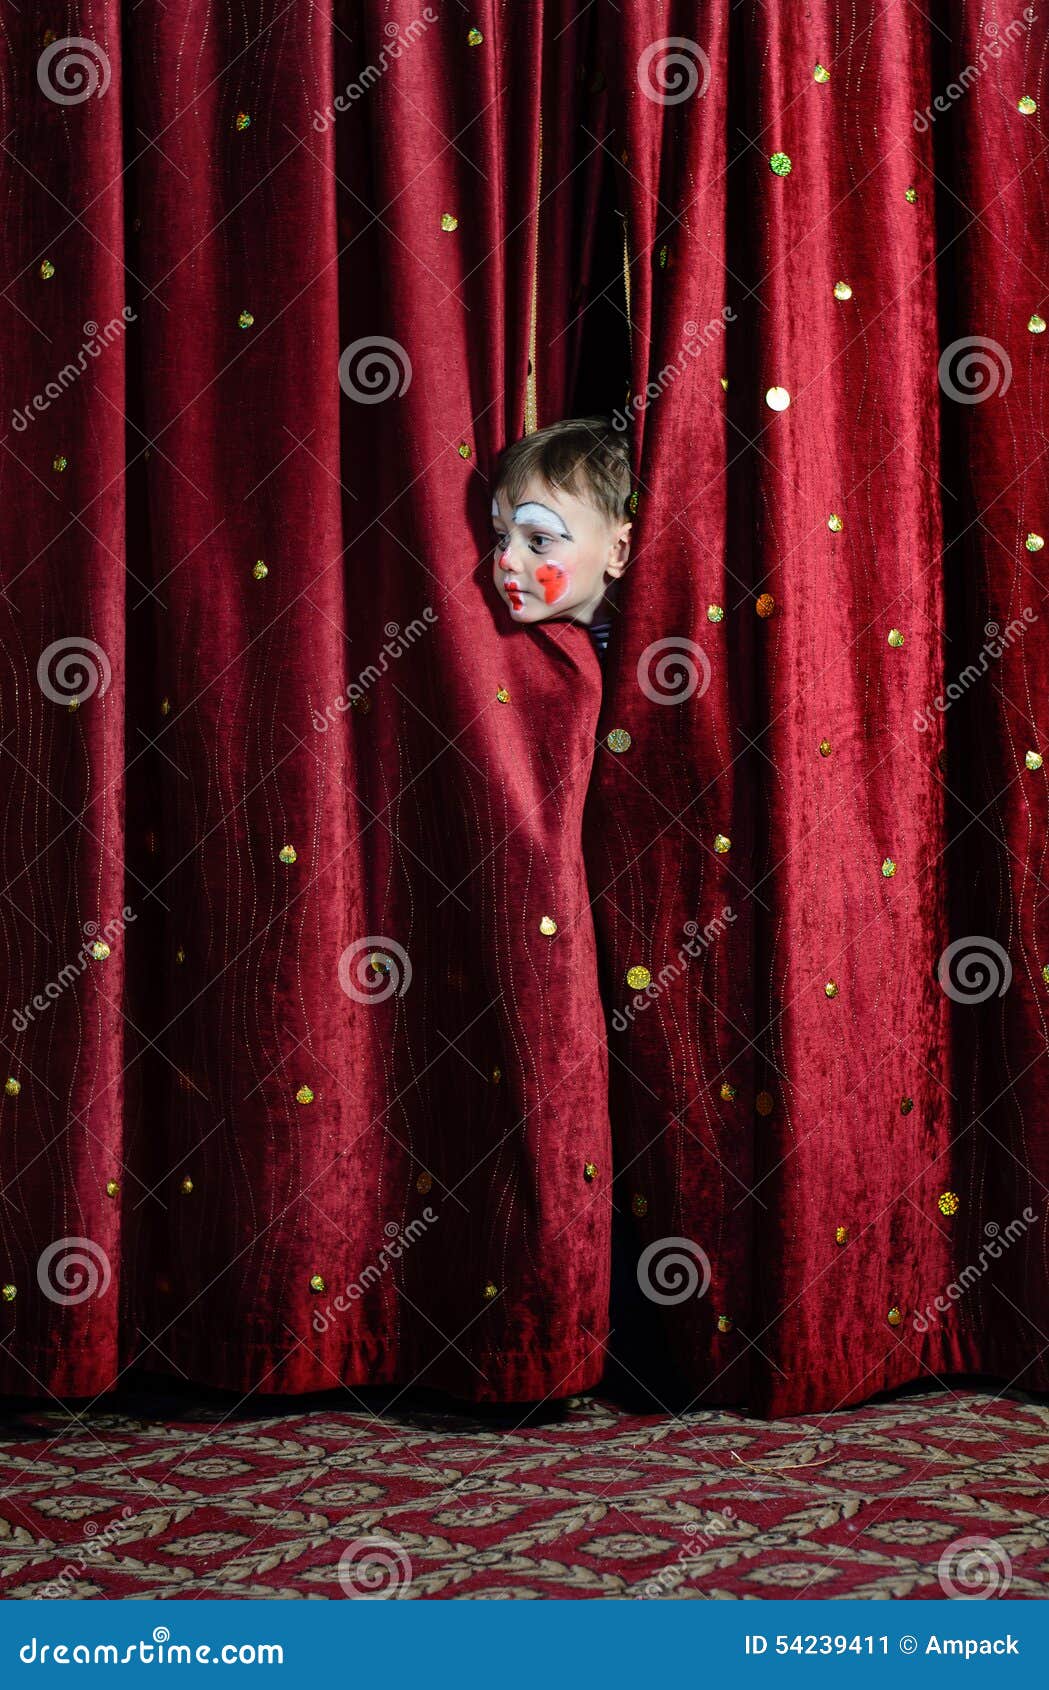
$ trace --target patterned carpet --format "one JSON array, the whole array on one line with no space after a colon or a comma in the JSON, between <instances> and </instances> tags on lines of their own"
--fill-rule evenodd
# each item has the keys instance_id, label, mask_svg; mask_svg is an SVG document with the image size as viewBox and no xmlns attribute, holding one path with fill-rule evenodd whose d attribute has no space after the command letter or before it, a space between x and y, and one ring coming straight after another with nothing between
<instances>
[{"instance_id":1,"label":"patterned carpet","mask_svg":"<svg viewBox=\"0 0 1049 1690\"><path fill-rule=\"evenodd\" d=\"M574 1399L521 1423L521 1411L464 1412L445 1402L349 1394L238 1405L213 1393L148 1382L83 1414L38 1406L8 1408L0 1425L4 1487L0 1503L0 1565L6 1597L343 1598L349 1594L423 1598L915 1598L954 1595L1043 1598L1049 1569L1049 1408L1044 1399L994 1395L977 1381L876 1402L840 1414L767 1423L720 1410L671 1417L626 1407L606 1396Z\"/></svg>"}]
</instances>

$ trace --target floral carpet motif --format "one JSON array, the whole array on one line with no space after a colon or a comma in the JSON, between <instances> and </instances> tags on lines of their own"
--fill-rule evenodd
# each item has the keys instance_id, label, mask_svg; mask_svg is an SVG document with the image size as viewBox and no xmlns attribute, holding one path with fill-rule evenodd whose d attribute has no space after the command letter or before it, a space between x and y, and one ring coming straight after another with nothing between
<instances>
[{"instance_id":1,"label":"floral carpet motif","mask_svg":"<svg viewBox=\"0 0 1049 1690\"><path fill-rule=\"evenodd\" d=\"M240 1405L194 1388L160 1394L148 1386L89 1408L8 1408L3 1421L0 1563L6 1597L161 1598L639 1598L646 1599L1044 1597L1049 1566L1049 1407L1039 1398L994 1396L968 1384L879 1401L838 1414L768 1422L721 1410L684 1414L637 1412L601 1396L571 1399L522 1423L521 1409L481 1412L414 1399L343 1394Z\"/></svg>"}]
</instances>

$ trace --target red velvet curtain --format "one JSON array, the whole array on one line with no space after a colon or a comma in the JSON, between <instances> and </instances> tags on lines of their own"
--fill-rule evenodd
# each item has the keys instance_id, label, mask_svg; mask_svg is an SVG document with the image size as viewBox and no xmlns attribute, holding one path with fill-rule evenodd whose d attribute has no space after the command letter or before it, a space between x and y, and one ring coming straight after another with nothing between
<instances>
[{"instance_id":1,"label":"red velvet curtain","mask_svg":"<svg viewBox=\"0 0 1049 1690\"><path fill-rule=\"evenodd\" d=\"M647 1291L619 1357L643 1381L668 1370L691 1398L778 1413L834 1408L928 1373L970 1370L1046 1385L1045 839L1046 657L1039 531L1049 526L1042 414L1044 23L966 6L776 9L686 4L379 5L123 8L111 0L51 23L7 9L3 85L6 271L2 735L5 837L0 1368L8 1393L94 1395L139 1365L242 1391L421 1383L482 1400L566 1395L598 1381L606 1362L612 1226ZM506 629L488 582L489 476L507 440L605 399L632 428L636 535L604 677L582 628Z\"/></svg>"}]
</instances>

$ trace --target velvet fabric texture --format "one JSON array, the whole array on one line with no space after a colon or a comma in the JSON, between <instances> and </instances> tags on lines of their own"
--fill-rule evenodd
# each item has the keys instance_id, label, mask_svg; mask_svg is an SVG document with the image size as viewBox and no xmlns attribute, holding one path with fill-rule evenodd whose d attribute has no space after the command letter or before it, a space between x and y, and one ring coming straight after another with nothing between
<instances>
[{"instance_id":1,"label":"velvet fabric texture","mask_svg":"<svg viewBox=\"0 0 1049 1690\"><path fill-rule=\"evenodd\" d=\"M3 86L6 269L3 662L4 951L0 1382L12 1394L96 1395L137 1364L244 1392L419 1383L480 1400L557 1398L596 1383L606 1363L612 1210L645 1295L615 1346L630 1373L770 1415L837 1408L933 1371L978 1370L1041 1388L1049 1381L1044 1203L1049 1174L1046 1092L1046 622L1039 531L1046 532L1044 23L952 7L786 8L481 0L473 10L388 4L137 7L95 1L54 41L29 11L9 12ZM635 538L603 674L582 627L509 628L489 582L490 470L508 439L600 404L630 426Z\"/></svg>"}]
</instances>

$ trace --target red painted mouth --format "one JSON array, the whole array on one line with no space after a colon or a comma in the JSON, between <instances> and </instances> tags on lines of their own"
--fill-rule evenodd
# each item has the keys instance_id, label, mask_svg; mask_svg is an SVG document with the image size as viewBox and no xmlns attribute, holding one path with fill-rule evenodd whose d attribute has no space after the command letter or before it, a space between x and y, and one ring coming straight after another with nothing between
<instances>
[{"instance_id":1,"label":"red painted mouth","mask_svg":"<svg viewBox=\"0 0 1049 1690\"><path fill-rule=\"evenodd\" d=\"M509 600L513 608L517 610L521 609L523 605L523 599L519 589L516 584L509 582L504 582L504 589Z\"/></svg>"}]
</instances>

